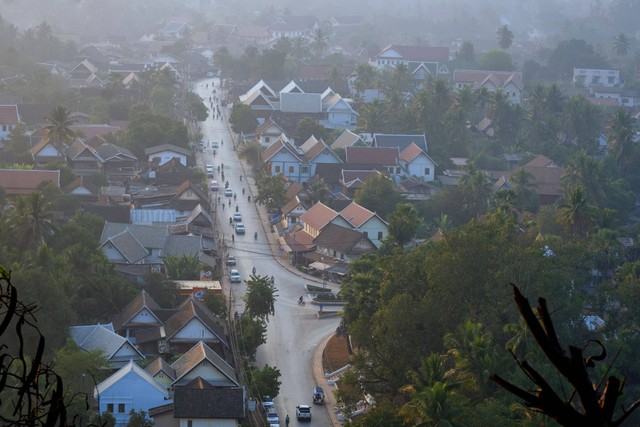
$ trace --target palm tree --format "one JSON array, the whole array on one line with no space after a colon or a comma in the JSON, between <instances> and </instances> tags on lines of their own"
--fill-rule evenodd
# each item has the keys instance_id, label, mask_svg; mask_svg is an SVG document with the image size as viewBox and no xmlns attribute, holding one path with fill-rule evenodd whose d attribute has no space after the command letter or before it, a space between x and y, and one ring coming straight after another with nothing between
<instances>
[{"instance_id":1,"label":"palm tree","mask_svg":"<svg viewBox=\"0 0 640 427\"><path fill-rule=\"evenodd\" d=\"M512 174L509 180L513 187L516 197L515 206L521 211L528 211L535 212L538 207L538 197L535 191L534 177L524 169L520 168Z\"/></svg>"},{"instance_id":2,"label":"palm tree","mask_svg":"<svg viewBox=\"0 0 640 427\"><path fill-rule=\"evenodd\" d=\"M571 98L565 107L563 114L563 130L566 136L566 141L579 147L584 149L588 152L593 152L595 148L596 139L600 131L600 113L596 106L592 104L582 96L578 95Z\"/></svg>"},{"instance_id":3,"label":"palm tree","mask_svg":"<svg viewBox=\"0 0 640 427\"><path fill-rule=\"evenodd\" d=\"M358 127L372 135L377 132L385 130L386 112L383 101L379 99L375 99L374 101L366 104L361 108L359 117L358 118Z\"/></svg>"},{"instance_id":4,"label":"palm tree","mask_svg":"<svg viewBox=\"0 0 640 427\"><path fill-rule=\"evenodd\" d=\"M615 51L618 56L623 57L627 55L630 47L631 43L629 39L623 32L614 37L613 46Z\"/></svg>"},{"instance_id":5,"label":"palm tree","mask_svg":"<svg viewBox=\"0 0 640 427\"><path fill-rule=\"evenodd\" d=\"M45 200L42 192L37 191L25 196L20 196L16 200L9 217L9 228L15 238L16 243L25 248L36 248L46 241L46 239L53 234L55 229L54 218L51 208L51 204Z\"/></svg>"},{"instance_id":6,"label":"palm tree","mask_svg":"<svg viewBox=\"0 0 640 427\"><path fill-rule=\"evenodd\" d=\"M486 174L482 171L476 169L473 165L473 163L469 163L466 168L466 175L460 178L459 185L463 198L462 202L464 209L468 212L471 217L478 217L486 212L491 191L491 182Z\"/></svg>"},{"instance_id":7,"label":"palm tree","mask_svg":"<svg viewBox=\"0 0 640 427\"><path fill-rule=\"evenodd\" d=\"M390 91L397 91L403 93L409 91L412 81L410 72L406 64L400 63L395 66L392 75L392 79L390 87Z\"/></svg>"},{"instance_id":8,"label":"palm tree","mask_svg":"<svg viewBox=\"0 0 640 427\"><path fill-rule=\"evenodd\" d=\"M609 151L615 159L619 167L630 164L632 158L631 154L633 147L635 134L634 127L634 118L622 109L618 109L610 118L607 124L607 128L609 133L608 138Z\"/></svg>"},{"instance_id":9,"label":"palm tree","mask_svg":"<svg viewBox=\"0 0 640 427\"><path fill-rule=\"evenodd\" d=\"M572 157L565 167L565 173L562 178L563 183L568 189L579 185L583 186L588 197L594 200L599 207L605 199L603 184L606 180L606 176L602 168L602 163L583 150L579 150L574 157Z\"/></svg>"},{"instance_id":10,"label":"palm tree","mask_svg":"<svg viewBox=\"0 0 640 427\"><path fill-rule=\"evenodd\" d=\"M321 28L317 28L311 33L311 38L310 47L312 51L317 58L320 58L329 47L329 42L328 44L329 37L327 33Z\"/></svg>"},{"instance_id":11,"label":"palm tree","mask_svg":"<svg viewBox=\"0 0 640 427\"><path fill-rule=\"evenodd\" d=\"M43 139L47 142L51 142L55 147L60 155L64 157L66 150L66 144L71 141L76 137L76 133L71 128L75 120L70 118L70 111L61 106L56 106L49 116L45 118L46 125L44 126L45 132Z\"/></svg>"},{"instance_id":12,"label":"palm tree","mask_svg":"<svg viewBox=\"0 0 640 427\"><path fill-rule=\"evenodd\" d=\"M499 27L497 31L496 30L498 41L498 45L501 49L505 50L509 48L513 43L514 35L507 25L502 25L504 26Z\"/></svg>"},{"instance_id":13,"label":"palm tree","mask_svg":"<svg viewBox=\"0 0 640 427\"><path fill-rule=\"evenodd\" d=\"M565 202L557 207L559 212L558 218L559 222L563 224L567 229L571 231L574 236L581 236L585 233L596 214L596 208L589 204L585 188L580 184L570 189L565 193Z\"/></svg>"}]
</instances>

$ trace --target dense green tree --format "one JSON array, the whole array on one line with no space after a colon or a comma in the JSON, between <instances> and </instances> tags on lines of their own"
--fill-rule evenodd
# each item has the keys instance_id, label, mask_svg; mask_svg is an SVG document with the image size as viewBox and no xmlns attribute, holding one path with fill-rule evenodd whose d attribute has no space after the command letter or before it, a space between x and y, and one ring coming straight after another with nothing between
<instances>
[{"instance_id":1,"label":"dense green tree","mask_svg":"<svg viewBox=\"0 0 640 427\"><path fill-rule=\"evenodd\" d=\"M163 262L167 271L169 278L173 280L199 280L201 271L204 265L200 262L198 254L181 254L179 255L167 255L163 258Z\"/></svg>"},{"instance_id":2,"label":"dense green tree","mask_svg":"<svg viewBox=\"0 0 640 427\"><path fill-rule=\"evenodd\" d=\"M250 370L250 377L252 382L252 386L250 389L254 394L257 393L254 397L259 400L264 396L268 396L274 398L279 395L280 388L281 384L280 380L281 374L278 368L266 364L260 369L253 367Z\"/></svg>"},{"instance_id":3,"label":"dense green tree","mask_svg":"<svg viewBox=\"0 0 640 427\"><path fill-rule=\"evenodd\" d=\"M372 134L385 131L386 113L383 100L376 99L371 102L363 105L359 112L360 114L358 118L358 128L362 131Z\"/></svg>"},{"instance_id":4,"label":"dense green tree","mask_svg":"<svg viewBox=\"0 0 640 427\"><path fill-rule=\"evenodd\" d=\"M297 123L296 128L296 132L299 139L303 142L313 136L317 139L324 139L327 135L327 130L316 120L310 117L304 117Z\"/></svg>"},{"instance_id":5,"label":"dense green tree","mask_svg":"<svg viewBox=\"0 0 640 427\"><path fill-rule=\"evenodd\" d=\"M210 291L205 291L204 298L203 302L206 307L215 315L221 318L225 318L227 314L227 304L224 296L218 293Z\"/></svg>"},{"instance_id":6,"label":"dense green tree","mask_svg":"<svg viewBox=\"0 0 640 427\"><path fill-rule=\"evenodd\" d=\"M463 198L462 203L462 207L470 217L479 217L487 211L491 193L491 182L485 172L480 170L476 169L473 163L469 163L466 168L466 173L460 180L459 185Z\"/></svg>"},{"instance_id":7,"label":"dense green tree","mask_svg":"<svg viewBox=\"0 0 640 427\"><path fill-rule=\"evenodd\" d=\"M271 282L270 278L266 276L261 276L252 274L246 282L247 289L243 299L245 303L245 313L252 317L260 319L264 321L268 321L269 315L275 315L275 301L277 296L277 289Z\"/></svg>"},{"instance_id":8,"label":"dense green tree","mask_svg":"<svg viewBox=\"0 0 640 427\"><path fill-rule=\"evenodd\" d=\"M497 36L497 40L499 48L505 50L510 48L512 44L514 39L514 35L507 25L502 25L504 26L499 27L496 32Z\"/></svg>"},{"instance_id":9,"label":"dense green tree","mask_svg":"<svg viewBox=\"0 0 640 427\"><path fill-rule=\"evenodd\" d=\"M563 124L562 128L565 134L565 141L585 150L589 153L593 153L597 145L597 138L600 132L601 118L599 110L585 98L579 95L571 98L565 106L563 114Z\"/></svg>"},{"instance_id":10,"label":"dense green tree","mask_svg":"<svg viewBox=\"0 0 640 427\"><path fill-rule=\"evenodd\" d=\"M254 133L257 125L257 119L255 113L250 106L240 103L235 103L232 108L229 120L234 133L238 134L245 133Z\"/></svg>"},{"instance_id":11,"label":"dense green tree","mask_svg":"<svg viewBox=\"0 0 640 427\"><path fill-rule=\"evenodd\" d=\"M473 44L470 40L466 40L462 42L462 43L456 55L456 60L461 62L463 66L467 67L475 63L475 49Z\"/></svg>"},{"instance_id":12,"label":"dense green tree","mask_svg":"<svg viewBox=\"0 0 640 427\"><path fill-rule=\"evenodd\" d=\"M150 110L148 106L137 104L131 107L129 126L127 127L125 144L130 150L140 158L144 158L144 150L149 147L166 143L185 148L189 148L189 141L188 132L186 126L180 121L172 119L166 116L155 114Z\"/></svg>"},{"instance_id":13,"label":"dense green tree","mask_svg":"<svg viewBox=\"0 0 640 427\"><path fill-rule=\"evenodd\" d=\"M397 246L401 248L411 241L411 240L416 234L421 225L421 221L418 215L418 211L413 205L406 203L399 203L388 217L388 226L389 234Z\"/></svg>"},{"instance_id":14,"label":"dense green tree","mask_svg":"<svg viewBox=\"0 0 640 427\"><path fill-rule=\"evenodd\" d=\"M154 425L153 421L149 418L144 410L140 410L136 412L134 409L131 409L129 416L129 420L126 427L153 427Z\"/></svg>"},{"instance_id":15,"label":"dense green tree","mask_svg":"<svg viewBox=\"0 0 640 427\"><path fill-rule=\"evenodd\" d=\"M386 401L380 402L376 401L376 405L372 407L364 414L352 420L350 424L351 427L402 427L406 425L404 422L403 417L398 414L399 408L392 403Z\"/></svg>"},{"instance_id":16,"label":"dense green tree","mask_svg":"<svg viewBox=\"0 0 640 427\"><path fill-rule=\"evenodd\" d=\"M397 204L401 202L403 198L399 191L395 187L392 181L386 176L379 174L374 174L368 178L362 188L357 191L355 201L360 205L376 213L385 219L393 212Z\"/></svg>"},{"instance_id":17,"label":"dense green tree","mask_svg":"<svg viewBox=\"0 0 640 427\"><path fill-rule=\"evenodd\" d=\"M222 46L215 52L213 57L214 61L214 65L220 70L220 78L224 79L228 78L232 69L233 59L227 47L226 46Z\"/></svg>"},{"instance_id":18,"label":"dense green tree","mask_svg":"<svg viewBox=\"0 0 640 427\"><path fill-rule=\"evenodd\" d=\"M607 68L607 65L603 58L595 52L594 47L581 39L573 39L569 40L560 41L557 46L551 53L548 60L549 68L551 72L555 77L565 80L571 79L573 74L573 68Z\"/></svg>"},{"instance_id":19,"label":"dense green tree","mask_svg":"<svg viewBox=\"0 0 640 427\"><path fill-rule=\"evenodd\" d=\"M479 68L484 70L507 71L511 71L516 70L511 57L506 51L502 50L493 50L484 53L480 58L478 62Z\"/></svg>"},{"instance_id":20,"label":"dense green tree","mask_svg":"<svg viewBox=\"0 0 640 427\"><path fill-rule=\"evenodd\" d=\"M285 176L281 174L277 175L263 175L257 178L258 188L258 195L256 199L257 202L265 204L269 212L278 210L288 202L286 186L287 180Z\"/></svg>"},{"instance_id":21,"label":"dense green tree","mask_svg":"<svg viewBox=\"0 0 640 427\"><path fill-rule=\"evenodd\" d=\"M604 172L602 162L596 159L583 150L579 150L575 154L564 167L565 172L562 178L563 183L569 188L579 185L583 186L587 196L596 203L597 206L602 206L605 199L605 188L607 181L607 177Z\"/></svg>"},{"instance_id":22,"label":"dense green tree","mask_svg":"<svg viewBox=\"0 0 640 427\"><path fill-rule=\"evenodd\" d=\"M244 314L234 321L239 331L238 338L238 346L241 352L250 359L254 359L255 357L257 348L266 342L266 338L267 326L265 321L259 318L254 318Z\"/></svg>"},{"instance_id":23,"label":"dense green tree","mask_svg":"<svg viewBox=\"0 0 640 427\"><path fill-rule=\"evenodd\" d=\"M238 155L245 160L255 168L260 167L262 148L259 143L255 141L251 141L241 146Z\"/></svg>"},{"instance_id":24,"label":"dense green tree","mask_svg":"<svg viewBox=\"0 0 640 427\"><path fill-rule=\"evenodd\" d=\"M9 218L9 226L11 231L15 237L17 245L25 249L38 247L52 236L56 228L50 202L46 201L42 192L37 191L28 195L18 197L12 207Z\"/></svg>"}]
</instances>

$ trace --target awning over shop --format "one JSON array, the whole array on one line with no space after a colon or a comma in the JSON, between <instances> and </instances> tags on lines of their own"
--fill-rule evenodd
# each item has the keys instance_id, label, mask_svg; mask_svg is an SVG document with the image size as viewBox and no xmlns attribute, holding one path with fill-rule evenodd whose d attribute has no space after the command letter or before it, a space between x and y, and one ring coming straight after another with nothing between
<instances>
[{"instance_id":1,"label":"awning over shop","mask_svg":"<svg viewBox=\"0 0 640 427\"><path fill-rule=\"evenodd\" d=\"M313 268L319 271L323 271L327 270L332 266L330 265L317 261L312 263L308 265L310 266L308 267Z\"/></svg>"}]
</instances>

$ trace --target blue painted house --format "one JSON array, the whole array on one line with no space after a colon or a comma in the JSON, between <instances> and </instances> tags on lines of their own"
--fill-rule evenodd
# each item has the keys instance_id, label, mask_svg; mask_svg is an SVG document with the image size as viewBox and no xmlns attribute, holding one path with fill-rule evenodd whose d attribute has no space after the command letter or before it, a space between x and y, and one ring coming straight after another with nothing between
<instances>
[{"instance_id":1,"label":"blue painted house","mask_svg":"<svg viewBox=\"0 0 640 427\"><path fill-rule=\"evenodd\" d=\"M116 419L116 427L125 427L129 420L130 410L138 411L142 410L148 413L150 408L165 404L169 398L169 392L167 388L156 380L147 372L131 360L130 362L95 387L94 396L99 405L100 413L107 412L111 413Z\"/></svg>"}]
</instances>

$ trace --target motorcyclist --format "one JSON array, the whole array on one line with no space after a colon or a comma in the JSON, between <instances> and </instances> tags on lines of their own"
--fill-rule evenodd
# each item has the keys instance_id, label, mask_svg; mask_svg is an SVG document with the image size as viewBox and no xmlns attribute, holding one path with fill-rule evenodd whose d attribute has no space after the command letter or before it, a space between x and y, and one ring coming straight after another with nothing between
<instances>
[{"instance_id":1,"label":"motorcyclist","mask_svg":"<svg viewBox=\"0 0 640 427\"><path fill-rule=\"evenodd\" d=\"M285 419L285 423L287 427L288 426L290 422L290 418L288 414L287 414Z\"/></svg>"},{"instance_id":2,"label":"motorcyclist","mask_svg":"<svg viewBox=\"0 0 640 427\"><path fill-rule=\"evenodd\" d=\"M252 272L255 276L257 270L256 269L255 265L252 270Z\"/></svg>"},{"instance_id":3,"label":"motorcyclist","mask_svg":"<svg viewBox=\"0 0 640 427\"><path fill-rule=\"evenodd\" d=\"M232 224L232 217L229 217L229 224Z\"/></svg>"},{"instance_id":4,"label":"motorcyclist","mask_svg":"<svg viewBox=\"0 0 640 427\"><path fill-rule=\"evenodd\" d=\"M298 302L298 304L304 304L304 301L303 296L300 296Z\"/></svg>"},{"instance_id":5,"label":"motorcyclist","mask_svg":"<svg viewBox=\"0 0 640 427\"><path fill-rule=\"evenodd\" d=\"M254 240L257 240L258 234L257 232L254 232Z\"/></svg>"}]
</instances>

